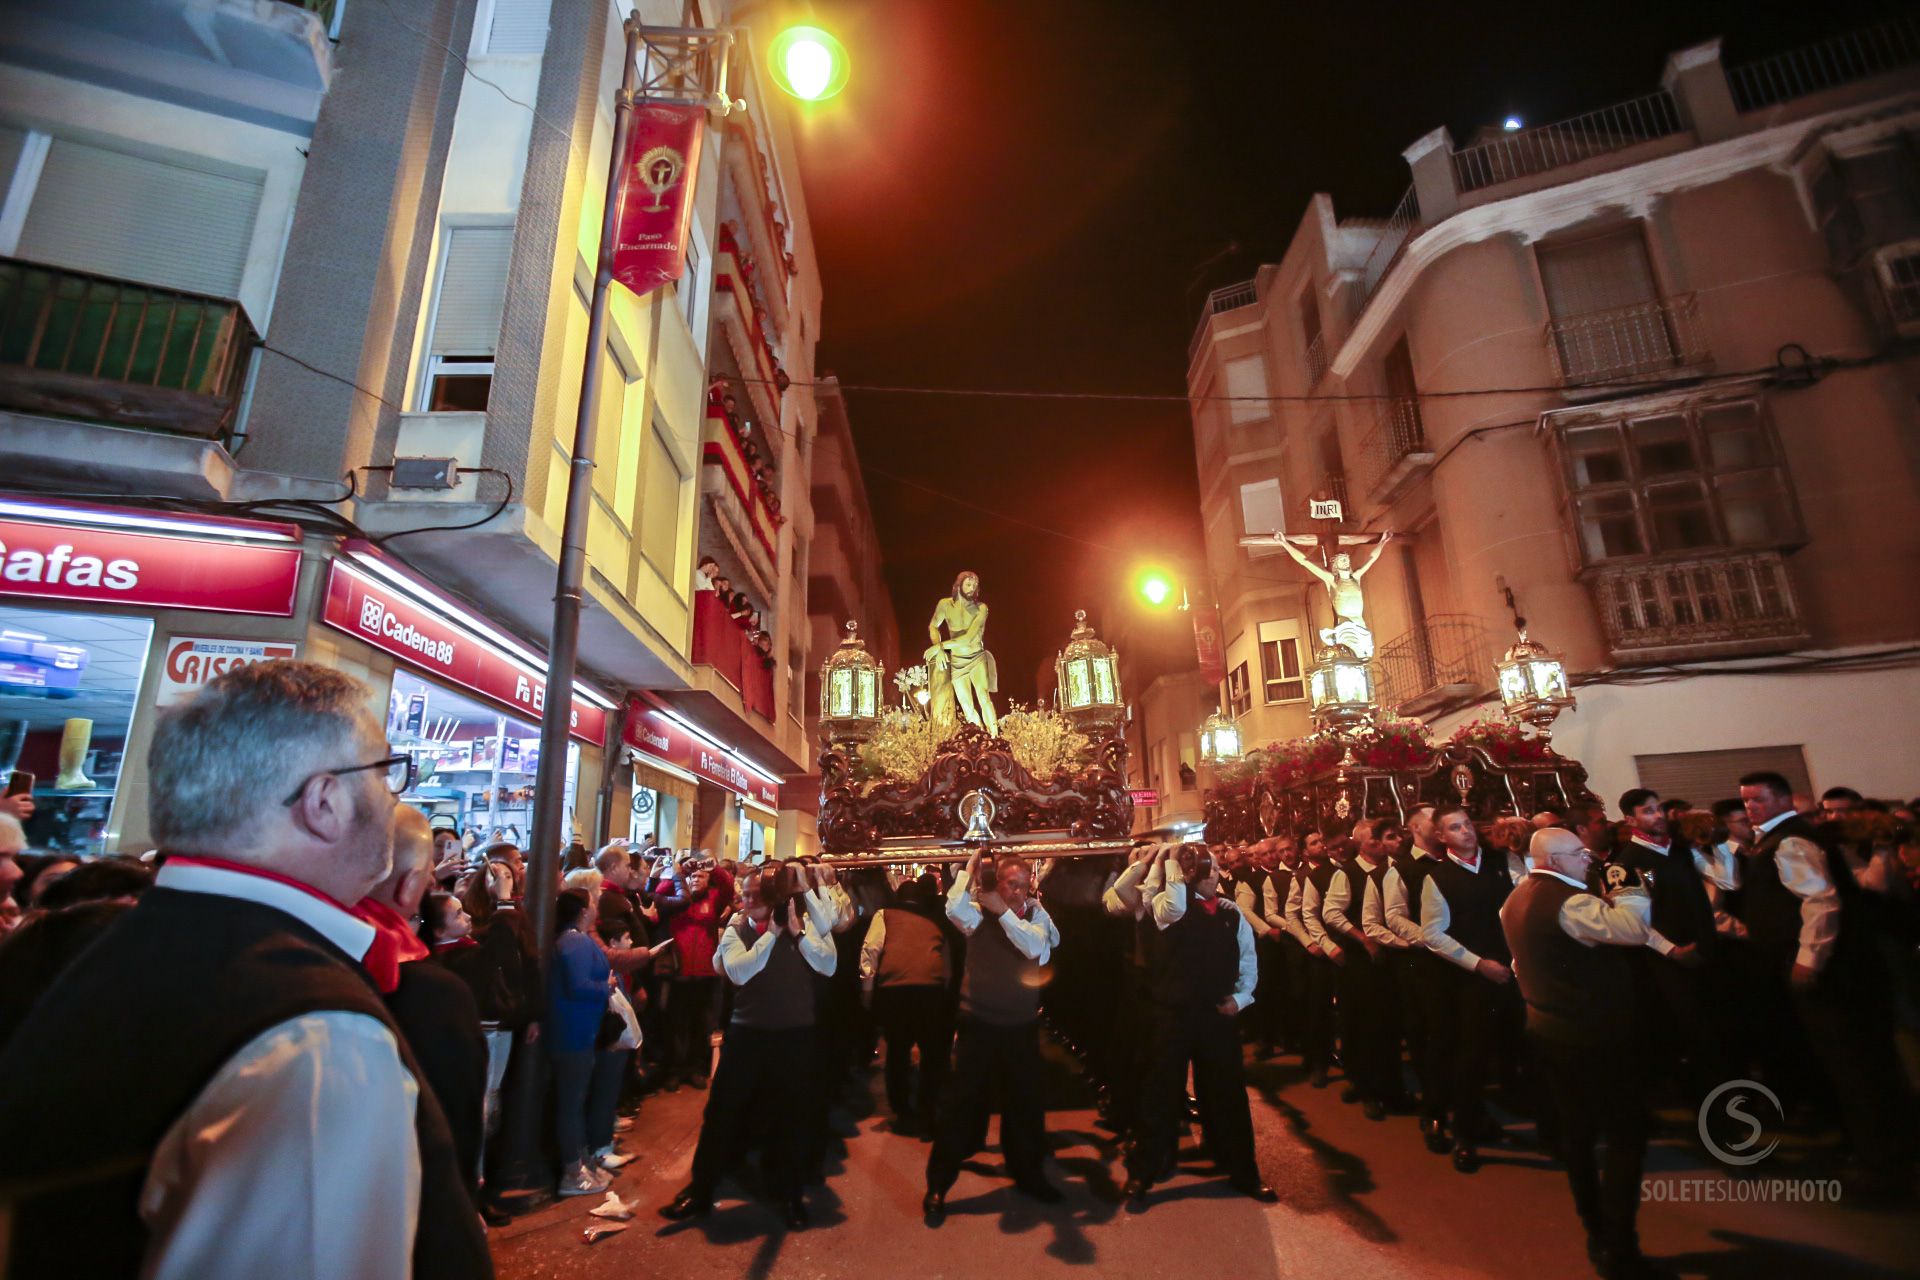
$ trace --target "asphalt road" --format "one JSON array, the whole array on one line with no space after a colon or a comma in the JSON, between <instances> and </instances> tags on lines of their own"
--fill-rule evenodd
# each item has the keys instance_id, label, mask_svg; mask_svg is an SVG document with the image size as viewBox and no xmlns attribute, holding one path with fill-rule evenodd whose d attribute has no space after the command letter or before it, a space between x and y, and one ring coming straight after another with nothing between
<instances>
[{"instance_id":1,"label":"asphalt road","mask_svg":"<svg viewBox=\"0 0 1920 1280\"><path fill-rule=\"evenodd\" d=\"M705 1094L689 1090L647 1098L624 1145L634 1156L613 1187L639 1210L623 1232L590 1245L582 1238L597 1198L577 1198L539 1208L491 1235L502 1280L542 1277L984 1277L1023 1280L1046 1276L1118 1278L1202 1275L1221 1278L1457 1276L1558 1277L1591 1275L1562 1170L1527 1148L1528 1125L1513 1123L1510 1144L1487 1148L1485 1168L1466 1176L1426 1150L1408 1116L1370 1123L1332 1087L1315 1091L1291 1057L1248 1067L1261 1166L1282 1200L1266 1207L1232 1194L1202 1159L1185 1159L1178 1177L1157 1187L1147 1213L1130 1216L1119 1205L1123 1173L1113 1138L1099 1128L1065 1055L1049 1047L1049 1125L1055 1179L1067 1194L1063 1205L1041 1206L1016 1195L1000 1175L997 1143L969 1163L948 1199L949 1216L937 1231L920 1222L926 1145L889 1130L876 1069L864 1075L871 1097L833 1115L837 1135L826 1188L812 1191L813 1225L804 1232L785 1232L775 1208L751 1198L751 1177L724 1185L716 1212L705 1220L671 1224L657 1216L687 1176ZM1759 1182L1824 1171L1821 1153L1787 1144L1758 1175L1736 1182L1679 1137L1688 1118L1676 1114L1649 1156L1648 1179L1667 1200L1645 1205L1640 1221L1644 1250L1681 1276L1920 1276L1920 1214L1827 1203L1760 1203L1717 1198L1749 1194Z\"/></svg>"}]
</instances>

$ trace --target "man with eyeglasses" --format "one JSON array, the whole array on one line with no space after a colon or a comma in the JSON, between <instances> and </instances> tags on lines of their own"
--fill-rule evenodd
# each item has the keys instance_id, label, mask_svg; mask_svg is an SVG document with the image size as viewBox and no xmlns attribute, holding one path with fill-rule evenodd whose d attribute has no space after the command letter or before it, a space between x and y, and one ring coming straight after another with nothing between
<instances>
[{"instance_id":1,"label":"man with eyeglasses","mask_svg":"<svg viewBox=\"0 0 1920 1280\"><path fill-rule=\"evenodd\" d=\"M1513 958L1512 971L1526 1004L1526 1031L1546 1072L1548 1088L1561 1125L1561 1140L1576 1208L1586 1229L1589 1257L1603 1276L1645 1274L1635 1225L1648 1132L1644 1062L1633 1041L1634 987L1631 959L1649 938L1652 902L1645 889L1631 882L1604 897L1586 890L1593 854L1576 835L1561 828L1536 830L1529 843L1530 870L1499 910L1500 925ZM1607 1146L1604 1167L1594 1152L1599 1141Z\"/></svg>"},{"instance_id":2,"label":"man with eyeglasses","mask_svg":"<svg viewBox=\"0 0 1920 1280\"><path fill-rule=\"evenodd\" d=\"M12 1205L10 1277L141 1274L161 1278L489 1276L493 1271L444 1116L367 966L377 929L349 909L389 876L397 794L412 780L409 757L392 755L360 681L319 664L278 661L234 668L160 716L148 756L150 823L167 858L151 891L59 976L0 1059L0 1184L28 1190Z\"/></svg>"}]
</instances>

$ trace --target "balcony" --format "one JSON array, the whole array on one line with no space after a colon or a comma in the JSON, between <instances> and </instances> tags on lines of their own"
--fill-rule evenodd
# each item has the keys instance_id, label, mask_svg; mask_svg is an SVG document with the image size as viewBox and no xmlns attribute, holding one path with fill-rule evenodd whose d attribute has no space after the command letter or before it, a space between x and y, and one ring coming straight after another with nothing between
<instances>
[{"instance_id":1,"label":"balcony","mask_svg":"<svg viewBox=\"0 0 1920 1280\"><path fill-rule=\"evenodd\" d=\"M1473 615L1435 615L1418 627L1377 648L1374 662L1379 680L1381 701L1402 716L1431 715L1481 695L1492 685L1493 646L1485 623Z\"/></svg>"},{"instance_id":2,"label":"balcony","mask_svg":"<svg viewBox=\"0 0 1920 1280\"><path fill-rule=\"evenodd\" d=\"M1324 331L1315 333L1305 347L1305 368L1307 376L1307 388L1311 390L1318 385L1328 369L1328 360L1325 335Z\"/></svg>"},{"instance_id":3,"label":"balcony","mask_svg":"<svg viewBox=\"0 0 1920 1280\"><path fill-rule=\"evenodd\" d=\"M1682 560L1602 567L1588 572L1588 579L1613 658L1621 662L1655 662L1737 656L1785 651L1809 642L1810 632L1801 616L1784 561L1776 551L1721 554Z\"/></svg>"},{"instance_id":4,"label":"balcony","mask_svg":"<svg viewBox=\"0 0 1920 1280\"><path fill-rule=\"evenodd\" d=\"M737 565L745 571L750 594L769 602L774 601L779 523L756 484L738 436L721 409L710 405L703 429L701 492Z\"/></svg>"},{"instance_id":5,"label":"balcony","mask_svg":"<svg viewBox=\"0 0 1920 1280\"><path fill-rule=\"evenodd\" d=\"M224 442L233 425L251 352L259 341L239 304L232 300L174 291L11 259L0 259L0 409L84 420Z\"/></svg>"},{"instance_id":6,"label":"balcony","mask_svg":"<svg viewBox=\"0 0 1920 1280\"><path fill-rule=\"evenodd\" d=\"M1451 157L1456 190L1463 194L1533 176L1678 133L1683 129L1679 108L1672 94L1665 89L1547 125L1500 133L1482 142L1454 151Z\"/></svg>"},{"instance_id":7,"label":"balcony","mask_svg":"<svg viewBox=\"0 0 1920 1280\"><path fill-rule=\"evenodd\" d=\"M741 250L730 228L724 226L719 234L714 275L714 312L727 339L727 348L761 420L770 423L779 421L779 397L788 381L766 333L764 317L756 302L754 267L751 260Z\"/></svg>"},{"instance_id":8,"label":"balcony","mask_svg":"<svg viewBox=\"0 0 1920 1280\"><path fill-rule=\"evenodd\" d=\"M738 694L743 707L769 722L774 720L773 670L753 646L747 632L733 620L712 591L696 591L694 597L691 657L696 664L708 666Z\"/></svg>"},{"instance_id":9,"label":"balcony","mask_svg":"<svg viewBox=\"0 0 1920 1280\"><path fill-rule=\"evenodd\" d=\"M1395 398L1382 401L1375 424L1362 443L1359 470L1361 492L1376 503L1385 504L1394 500L1412 481L1432 467L1435 458L1426 441L1418 400L1411 398Z\"/></svg>"},{"instance_id":10,"label":"balcony","mask_svg":"<svg viewBox=\"0 0 1920 1280\"><path fill-rule=\"evenodd\" d=\"M1650 302L1551 321L1544 332L1558 381L1569 388L1690 376L1709 368L1711 361L1693 293Z\"/></svg>"},{"instance_id":11,"label":"balcony","mask_svg":"<svg viewBox=\"0 0 1920 1280\"><path fill-rule=\"evenodd\" d=\"M1252 305L1259 300L1255 281L1250 280L1241 283L1216 289L1207 298L1189 348L1189 364L1191 365L1208 333L1212 317L1221 313Z\"/></svg>"}]
</instances>

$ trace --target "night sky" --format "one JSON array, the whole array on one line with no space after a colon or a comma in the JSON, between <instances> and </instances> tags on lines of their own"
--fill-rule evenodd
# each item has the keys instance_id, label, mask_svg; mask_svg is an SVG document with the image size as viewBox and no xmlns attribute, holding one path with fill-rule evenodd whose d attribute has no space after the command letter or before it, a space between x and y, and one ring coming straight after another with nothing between
<instances>
[{"instance_id":1,"label":"night sky","mask_svg":"<svg viewBox=\"0 0 1920 1280\"><path fill-rule=\"evenodd\" d=\"M1667 52L1722 34L1732 63L1866 24L1897 10L1888 4L1732 2L1569 4L1149 3L1121 0L819 0L815 12L849 47L853 74L844 94L812 110L802 130L802 169L826 294L818 367L848 384L1182 395L1188 342L1207 290L1244 279L1283 252L1313 191L1331 192L1340 216L1387 214L1410 181L1400 150L1443 122L1458 140L1511 114L1542 124L1656 90ZM930 611L962 567L980 571L1004 698L1032 699L1035 673L1064 640L1077 606L1111 629L1123 623L1137 566L1199 555L1198 503L1188 414L1184 402L1032 401L851 391L847 398L909 661L916 660Z\"/></svg>"}]
</instances>

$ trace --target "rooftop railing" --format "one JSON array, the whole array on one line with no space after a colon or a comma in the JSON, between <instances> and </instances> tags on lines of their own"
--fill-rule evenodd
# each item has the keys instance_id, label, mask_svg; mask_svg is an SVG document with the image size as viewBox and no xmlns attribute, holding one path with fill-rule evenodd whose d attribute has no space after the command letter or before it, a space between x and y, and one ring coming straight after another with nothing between
<instances>
[{"instance_id":1,"label":"rooftop railing","mask_svg":"<svg viewBox=\"0 0 1920 1280\"><path fill-rule=\"evenodd\" d=\"M1676 103L1665 89L1544 126L1516 130L1451 153L1457 190L1463 193L1531 176L1680 132L1683 126Z\"/></svg>"},{"instance_id":2,"label":"rooftop railing","mask_svg":"<svg viewBox=\"0 0 1920 1280\"><path fill-rule=\"evenodd\" d=\"M1909 15L1725 70L1736 106L1744 113L1920 63L1920 19Z\"/></svg>"},{"instance_id":3,"label":"rooftop railing","mask_svg":"<svg viewBox=\"0 0 1920 1280\"><path fill-rule=\"evenodd\" d=\"M1249 280L1241 283L1222 287L1211 292L1203 306L1189 349L1189 364L1193 360L1206 336L1210 319L1217 314L1253 304L1258 300L1256 282Z\"/></svg>"}]
</instances>

